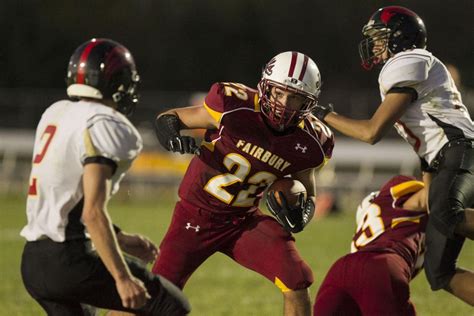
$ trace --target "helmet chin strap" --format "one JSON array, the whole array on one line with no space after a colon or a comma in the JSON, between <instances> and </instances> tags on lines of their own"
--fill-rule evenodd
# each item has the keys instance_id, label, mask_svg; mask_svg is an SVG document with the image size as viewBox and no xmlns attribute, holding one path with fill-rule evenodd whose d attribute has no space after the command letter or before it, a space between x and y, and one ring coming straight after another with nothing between
<instances>
[{"instance_id":1,"label":"helmet chin strap","mask_svg":"<svg viewBox=\"0 0 474 316\"><path fill-rule=\"evenodd\" d=\"M269 117L262 112L261 113L262 118L263 116L263 120L268 127L273 131L278 134L282 135L291 132L298 125L287 125L273 122Z\"/></svg>"}]
</instances>

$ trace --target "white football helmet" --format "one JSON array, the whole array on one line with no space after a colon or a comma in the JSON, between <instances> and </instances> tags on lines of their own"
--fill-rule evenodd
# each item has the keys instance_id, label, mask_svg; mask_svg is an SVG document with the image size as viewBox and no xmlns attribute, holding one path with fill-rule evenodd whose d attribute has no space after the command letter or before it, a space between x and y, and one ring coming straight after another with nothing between
<instances>
[{"instance_id":1,"label":"white football helmet","mask_svg":"<svg viewBox=\"0 0 474 316\"><path fill-rule=\"evenodd\" d=\"M298 125L306 116L308 116L317 104L317 100L320 93L321 83L321 78L319 70L315 62L305 54L293 51L289 51L278 54L268 62L263 70L261 79L258 85L259 98L262 113L265 115L272 127L279 131ZM270 92L272 87L276 87L300 95L307 100L299 110L291 110L286 108L286 106L270 98Z\"/></svg>"}]
</instances>

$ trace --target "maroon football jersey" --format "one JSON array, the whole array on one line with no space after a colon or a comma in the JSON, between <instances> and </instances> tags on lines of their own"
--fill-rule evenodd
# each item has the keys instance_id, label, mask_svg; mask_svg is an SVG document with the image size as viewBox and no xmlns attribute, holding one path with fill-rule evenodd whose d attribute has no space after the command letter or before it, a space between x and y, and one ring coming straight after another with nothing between
<instances>
[{"instance_id":1,"label":"maroon football jersey","mask_svg":"<svg viewBox=\"0 0 474 316\"><path fill-rule=\"evenodd\" d=\"M214 83L206 97L204 106L219 125L218 129L210 129L206 131L200 154L192 159L179 189L180 198L206 210L230 214L244 213L256 207L266 186L276 179L305 169L320 167L331 157L334 141L333 135L329 128L312 116L302 122L293 132L285 134L276 132L268 127L260 110L257 91L237 83Z\"/></svg>"},{"instance_id":2,"label":"maroon football jersey","mask_svg":"<svg viewBox=\"0 0 474 316\"><path fill-rule=\"evenodd\" d=\"M402 208L404 202L413 194L423 187L423 183L412 177L402 176L395 176L383 185L381 189L373 199L366 198L359 207L357 213L357 230L353 238L351 246L352 252L361 251L368 251L395 252L402 256L412 268L412 277L414 277L421 267L423 263L424 243L424 233L427 221L427 213L422 211L414 211L406 210Z\"/></svg>"}]
</instances>

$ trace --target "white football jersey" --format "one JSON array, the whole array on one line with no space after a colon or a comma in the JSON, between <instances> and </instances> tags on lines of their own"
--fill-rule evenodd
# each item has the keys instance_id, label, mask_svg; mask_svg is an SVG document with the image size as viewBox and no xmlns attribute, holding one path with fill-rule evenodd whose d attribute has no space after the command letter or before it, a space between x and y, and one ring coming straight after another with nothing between
<instances>
[{"instance_id":1,"label":"white football jersey","mask_svg":"<svg viewBox=\"0 0 474 316\"><path fill-rule=\"evenodd\" d=\"M392 88L414 88L417 93L417 98L409 107L402 117L395 123L395 127L400 135L414 148L415 152L429 164L435 157L441 148L451 139L462 138L474 139L474 125L464 104L451 76L443 63L429 52L423 49L416 49L399 53L388 60L382 69L379 76L379 84L382 101Z\"/></svg>"},{"instance_id":2,"label":"white football jersey","mask_svg":"<svg viewBox=\"0 0 474 316\"><path fill-rule=\"evenodd\" d=\"M27 214L28 222L20 234L29 241L33 241L46 237L58 242L69 239L86 237L81 220L83 197L82 179L84 161L90 157L104 157L112 160L116 163L117 167L112 179L112 195L118 190L120 182L133 161L142 149L142 140L140 134L124 115L111 108L95 102L62 100L51 105L43 114L36 131L30 180L27 202Z\"/></svg>"}]
</instances>

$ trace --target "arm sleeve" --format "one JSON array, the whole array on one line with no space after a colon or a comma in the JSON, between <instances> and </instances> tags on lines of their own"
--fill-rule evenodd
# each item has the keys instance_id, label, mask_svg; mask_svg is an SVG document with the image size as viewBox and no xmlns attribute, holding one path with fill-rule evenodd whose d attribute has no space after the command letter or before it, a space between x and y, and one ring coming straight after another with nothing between
<instances>
[{"instance_id":1,"label":"arm sleeve","mask_svg":"<svg viewBox=\"0 0 474 316\"><path fill-rule=\"evenodd\" d=\"M142 141L140 136L134 128L128 124L113 117L102 116L98 118L92 118L88 123L87 127L84 131L83 140L84 146L81 155L81 161L83 164L90 160L91 157L103 157L113 161L118 164L123 161L132 161L142 149Z\"/></svg>"}]
</instances>

